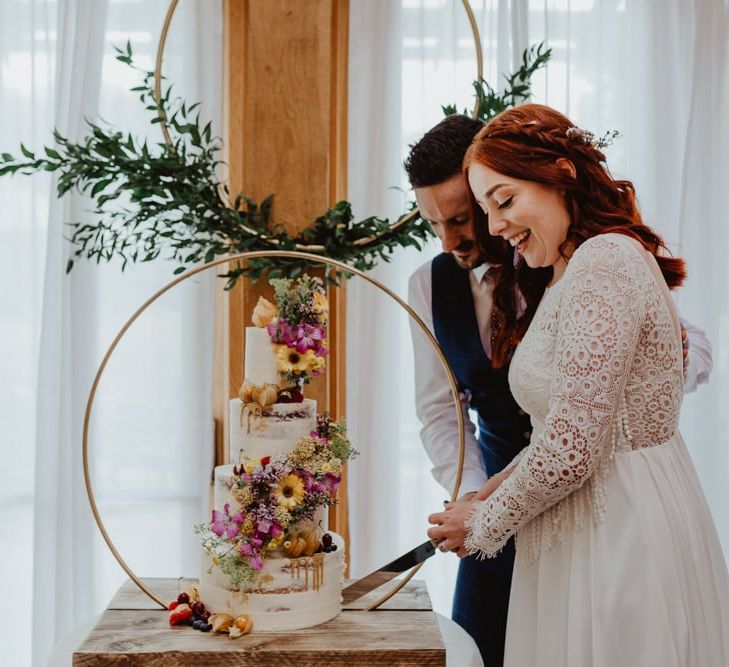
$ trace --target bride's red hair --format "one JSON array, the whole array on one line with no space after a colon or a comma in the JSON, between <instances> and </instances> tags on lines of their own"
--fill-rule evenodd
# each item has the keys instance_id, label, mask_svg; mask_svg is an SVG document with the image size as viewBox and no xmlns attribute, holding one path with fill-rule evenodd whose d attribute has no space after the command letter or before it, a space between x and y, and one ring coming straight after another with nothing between
<instances>
[{"instance_id":1,"label":"bride's red hair","mask_svg":"<svg viewBox=\"0 0 729 667\"><path fill-rule=\"evenodd\" d=\"M465 156L463 168L466 176L471 163L482 164L505 176L540 183L563 191L570 221L567 237L560 250L567 259L587 239L597 235L612 232L622 233L640 242L656 259L669 288L680 286L687 275L683 259L668 256L668 250L662 238L643 222L637 204L633 182L613 179L607 168L604 155L589 135L580 130L564 115L549 107L535 104L526 104L505 111L494 118L476 135ZM494 337L492 354L494 366L499 367L508 363L511 353L526 331L552 274L552 268L530 269L522 260L515 264L508 260L503 264L494 292L494 305L502 323ZM504 239L490 236L484 213L472 198L477 241L486 257L504 253ZM575 178L557 165L558 158L566 158L575 166ZM518 298L516 285L526 302L526 309L519 318Z\"/></svg>"}]
</instances>

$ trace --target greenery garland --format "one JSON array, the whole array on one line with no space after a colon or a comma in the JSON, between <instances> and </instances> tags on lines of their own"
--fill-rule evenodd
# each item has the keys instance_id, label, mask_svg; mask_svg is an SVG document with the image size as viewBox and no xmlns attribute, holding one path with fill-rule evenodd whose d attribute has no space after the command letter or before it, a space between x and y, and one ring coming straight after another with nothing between
<instances>
[{"instance_id":1,"label":"greenery garland","mask_svg":"<svg viewBox=\"0 0 729 667\"><path fill-rule=\"evenodd\" d=\"M153 116L153 125L164 120L176 135L171 146L164 142L150 145L116 129L88 121L89 134L79 143L71 142L56 129L53 133L56 147L47 147L38 155L21 143L22 159L7 153L0 154L0 176L11 174L32 174L43 171L57 173L57 195L59 199L74 188L94 201L95 223L68 223L73 230L69 239L74 248L66 268L68 273L79 258L100 262L120 259L122 272L129 263L154 261L164 252L176 265L175 274L225 254L269 249L294 250L300 245L318 245L324 248L318 253L367 272L381 260L388 261L395 248L411 246L418 248L433 234L427 222L417 215L393 231L390 220L373 216L356 222L349 201L340 201L295 236L291 236L271 217L272 194L259 203L240 193L230 203L228 188L217 175L223 162L217 158L223 141L213 134L211 122L202 127L197 103L189 106L180 98L171 99L172 85L165 87L158 106L154 91L154 73L135 66L130 42L125 49L116 48L118 60L143 73L143 84L131 89ZM552 51L539 44L524 51L521 68L506 78L506 89L499 94L484 80L473 82L478 105L475 115L485 121L530 96L530 77L549 60ZM307 267L298 260L278 258L253 260L226 273L228 290L242 275L253 279L297 276ZM441 107L446 115L456 113L455 105Z\"/></svg>"}]
</instances>

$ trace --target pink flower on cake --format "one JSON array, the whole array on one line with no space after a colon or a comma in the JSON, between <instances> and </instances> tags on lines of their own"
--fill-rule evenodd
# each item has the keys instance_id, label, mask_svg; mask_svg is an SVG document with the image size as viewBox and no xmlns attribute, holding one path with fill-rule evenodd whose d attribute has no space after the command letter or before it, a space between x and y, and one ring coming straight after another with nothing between
<instances>
[{"instance_id":1,"label":"pink flower on cake","mask_svg":"<svg viewBox=\"0 0 729 667\"><path fill-rule=\"evenodd\" d=\"M324 338L324 332L320 327L316 327L309 324L298 325L295 330L296 338L296 346L297 351L303 354L310 350L316 350L321 346L321 342Z\"/></svg>"},{"instance_id":2,"label":"pink flower on cake","mask_svg":"<svg viewBox=\"0 0 729 667\"><path fill-rule=\"evenodd\" d=\"M212 510L212 530L218 537L222 537L224 534L231 539L235 537L239 534L240 530L239 526L244 520L243 514L237 513L232 516L229 513L230 505L226 502L223 513L217 510Z\"/></svg>"},{"instance_id":3,"label":"pink flower on cake","mask_svg":"<svg viewBox=\"0 0 729 667\"><path fill-rule=\"evenodd\" d=\"M323 476L322 483L326 491L332 494L335 494L342 479L340 475L336 475L327 471Z\"/></svg>"},{"instance_id":4,"label":"pink flower on cake","mask_svg":"<svg viewBox=\"0 0 729 667\"><path fill-rule=\"evenodd\" d=\"M289 347L294 347L296 343L296 337L290 325L283 319L279 317L270 322L266 327L269 335L272 342L278 344L283 344Z\"/></svg>"},{"instance_id":5,"label":"pink flower on cake","mask_svg":"<svg viewBox=\"0 0 729 667\"><path fill-rule=\"evenodd\" d=\"M259 570L263 568L263 562L257 550L248 542L242 542L239 546L239 551L241 555L250 559L249 561L250 567L256 570Z\"/></svg>"}]
</instances>

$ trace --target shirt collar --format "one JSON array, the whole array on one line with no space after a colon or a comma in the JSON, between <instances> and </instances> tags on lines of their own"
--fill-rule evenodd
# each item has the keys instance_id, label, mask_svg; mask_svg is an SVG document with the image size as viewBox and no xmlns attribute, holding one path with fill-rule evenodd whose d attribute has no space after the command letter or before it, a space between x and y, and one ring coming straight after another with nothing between
<instances>
[{"instance_id":1,"label":"shirt collar","mask_svg":"<svg viewBox=\"0 0 729 667\"><path fill-rule=\"evenodd\" d=\"M479 284L481 283L486 273L491 267L492 265L484 262L480 265L472 270L474 276Z\"/></svg>"}]
</instances>

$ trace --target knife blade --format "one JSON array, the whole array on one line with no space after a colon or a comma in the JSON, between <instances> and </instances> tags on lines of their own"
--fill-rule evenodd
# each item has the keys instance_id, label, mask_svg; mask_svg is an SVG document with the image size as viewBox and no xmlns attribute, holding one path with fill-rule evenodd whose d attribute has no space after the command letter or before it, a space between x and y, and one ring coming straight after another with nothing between
<instances>
[{"instance_id":1,"label":"knife blade","mask_svg":"<svg viewBox=\"0 0 729 667\"><path fill-rule=\"evenodd\" d=\"M394 578L399 574L423 562L433 555L437 550L436 546L429 540L421 544L384 566L352 583L342 590L343 606L347 605Z\"/></svg>"}]
</instances>

